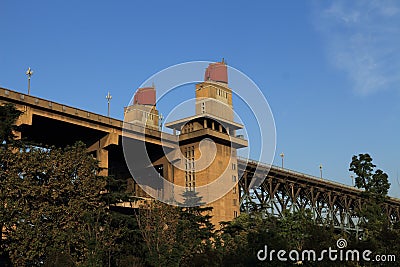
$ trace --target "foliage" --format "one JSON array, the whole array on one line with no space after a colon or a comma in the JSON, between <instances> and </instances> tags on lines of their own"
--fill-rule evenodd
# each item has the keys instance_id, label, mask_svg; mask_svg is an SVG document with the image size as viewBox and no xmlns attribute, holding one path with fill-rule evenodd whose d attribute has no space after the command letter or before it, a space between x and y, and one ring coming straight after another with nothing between
<instances>
[{"instance_id":1,"label":"foliage","mask_svg":"<svg viewBox=\"0 0 400 267\"><path fill-rule=\"evenodd\" d=\"M13 132L17 129L14 125L21 112L12 105L0 106L0 129L2 144L0 152L0 229L5 239L0 239L1 257L0 265L33 265L58 266L133 266L124 261L128 256L133 262L142 251L141 247L142 241L137 229L136 219L133 215L109 209L116 203L127 200L124 185L126 181L117 180L112 177L97 177L98 162L87 153L84 144L80 143L64 149L52 147L46 148L29 146L21 142L15 142ZM12 259L7 264L7 254Z\"/></svg>"},{"instance_id":2,"label":"foliage","mask_svg":"<svg viewBox=\"0 0 400 267\"><path fill-rule=\"evenodd\" d=\"M389 189L390 185L388 181L388 175L381 170L380 169L374 170L376 166L372 162L372 157L368 154L360 154L357 156L353 155L349 170L354 172L356 176L355 179L356 187L366 189L362 194L364 200L362 208L358 211L358 215L362 220L361 226L363 229L363 240L369 242L371 246L379 248L375 246L382 232L389 228L390 223L383 208L384 201Z\"/></svg>"},{"instance_id":3,"label":"foliage","mask_svg":"<svg viewBox=\"0 0 400 267\"><path fill-rule=\"evenodd\" d=\"M189 190L183 193L184 201L186 207L179 208L179 219L177 231L177 240L184 241L177 243L178 249L181 253L181 266L213 266L220 260L213 253L214 242L217 238L214 234L214 226L211 222L211 217L212 207L200 206L205 204L201 202L202 197L198 195L198 192Z\"/></svg>"},{"instance_id":4,"label":"foliage","mask_svg":"<svg viewBox=\"0 0 400 267\"><path fill-rule=\"evenodd\" d=\"M107 219L106 228L103 229L108 232L108 239L106 242L103 253L103 266L139 266L143 265L144 251L143 239L139 230L134 210L129 208L122 208L118 206L119 203L126 202L133 202L138 199L132 197L127 191L127 184L126 179L120 179L110 176L105 178L107 178L106 193L102 194L102 200L106 203L109 208L109 213Z\"/></svg>"},{"instance_id":5,"label":"foliage","mask_svg":"<svg viewBox=\"0 0 400 267\"><path fill-rule=\"evenodd\" d=\"M282 219L278 223L280 231L278 233L279 236L285 240L290 250L294 249L299 251L303 249L306 238L307 240L311 236L310 232L311 228L315 223L312 221L310 212L307 210L292 212L285 210Z\"/></svg>"},{"instance_id":6,"label":"foliage","mask_svg":"<svg viewBox=\"0 0 400 267\"><path fill-rule=\"evenodd\" d=\"M15 122L16 122L18 118L22 113L21 111L17 110L13 104L8 103L4 105L0 105L0 144L9 144L13 142L15 138L13 131L16 130Z\"/></svg>"},{"instance_id":7,"label":"foliage","mask_svg":"<svg viewBox=\"0 0 400 267\"><path fill-rule=\"evenodd\" d=\"M349 172L350 170L356 174L355 181L355 185L359 188L364 188L366 191L378 196L386 196L390 187L390 183L388 181L388 175L378 168L373 174L373 170L377 166L372 163L372 157L368 154L359 154L358 156L354 155L350 164Z\"/></svg>"},{"instance_id":8,"label":"foliage","mask_svg":"<svg viewBox=\"0 0 400 267\"><path fill-rule=\"evenodd\" d=\"M98 247L90 245L103 237L98 227L102 226L106 210L106 205L100 201L100 192L104 189L105 181L103 177L96 176L97 164L95 160L86 153L86 149L82 143L77 145L63 149L51 148L47 149L32 147L28 147L17 152L10 149L2 149L1 154L1 167L0 171L1 187L1 206L4 207L3 216L7 239L2 245L8 251L13 262L18 265L37 264L46 261L46 255L59 251L71 256L77 262L83 262L88 255L97 251Z\"/></svg>"},{"instance_id":9,"label":"foliage","mask_svg":"<svg viewBox=\"0 0 400 267\"><path fill-rule=\"evenodd\" d=\"M215 240L214 231L214 227L210 221L211 217L208 213L212 210L208 207L175 207L155 201L144 206L140 209L137 215L137 219L140 231L147 249L146 259L148 264L152 266L210 266L215 265L218 260L216 257L210 257L215 253L213 244ZM192 199L198 198L195 192ZM190 193L185 196L192 196Z\"/></svg>"},{"instance_id":10,"label":"foliage","mask_svg":"<svg viewBox=\"0 0 400 267\"><path fill-rule=\"evenodd\" d=\"M260 212L253 212L249 214L243 213L232 221L225 224L220 233L223 245L218 248L219 253L223 255L223 260L221 266L287 266L300 264L300 262L291 261L286 253L288 261L284 262L278 260L277 253L280 250L291 251L314 250L317 255L321 255L321 251L330 247L335 248L337 239L345 235L345 233L339 233L332 228L317 225L312 219L309 211L305 210L291 211L284 211L280 218L276 217L268 216ZM303 261L300 266L356 266L354 262L333 262L326 259L324 261L314 262ZM269 259L269 253L265 261L258 260L257 253L267 248L268 252L274 251L272 260Z\"/></svg>"},{"instance_id":11,"label":"foliage","mask_svg":"<svg viewBox=\"0 0 400 267\"><path fill-rule=\"evenodd\" d=\"M178 211L175 207L167 205L157 201L154 201L141 208L137 215L137 219L138 225L147 249L146 259L148 263L153 266L173 266L179 263L179 251L174 250L174 247L178 241L176 239L176 233L178 225Z\"/></svg>"}]
</instances>

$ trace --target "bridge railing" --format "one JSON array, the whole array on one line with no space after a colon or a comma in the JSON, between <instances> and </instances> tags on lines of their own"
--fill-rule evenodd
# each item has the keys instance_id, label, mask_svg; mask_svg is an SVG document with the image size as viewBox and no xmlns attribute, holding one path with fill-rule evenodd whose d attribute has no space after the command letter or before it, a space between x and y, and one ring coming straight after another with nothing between
<instances>
[{"instance_id":1,"label":"bridge railing","mask_svg":"<svg viewBox=\"0 0 400 267\"><path fill-rule=\"evenodd\" d=\"M294 176L298 176L313 180L320 182L337 186L346 187L349 189L362 192L363 190L346 184L330 180L325 179L321 179L321 177L319 177L292 170L287 168L283 168L278 166L257 161L238 156L237 158L242 161L251 163L257 165L258 165L266 169L271 169L275 171L284 172L288 174L290 174Z\"/></svg>"}]
</instances>

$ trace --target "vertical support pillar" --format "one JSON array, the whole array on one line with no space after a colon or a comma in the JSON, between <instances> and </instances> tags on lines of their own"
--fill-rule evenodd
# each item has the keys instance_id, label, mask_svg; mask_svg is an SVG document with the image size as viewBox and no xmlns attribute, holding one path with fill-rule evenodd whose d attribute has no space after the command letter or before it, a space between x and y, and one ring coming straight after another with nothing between
<instances>
[{"instance_id":1,"label":"vertical support pillar","mask_svg":"<svg viewBox=\"0 0 400 267\"><path fill-rule=\"evenodd\" d=\"M103 176L108 176L109 174L108 170L109 166L109 153L107 149L108 146L113 145L118 145L119 141L119 135L115 133L111 132L113 133L109 133L105 136L96 142L88 148L88 152L96 152L96 158L99 162L100 171L99 171L98 175Z\"/></svg>"},{"instance_id":2,"label":"vertical support pillar","mask_svg":"<svg viewBox=\"0 0 400 267\"><path fill-rule=\"evenodd\" d=\"M32 125L32 111L30 107L26 106L22 106L22 108L18 108L19 110L23 112L19 117L17 120L15 125L17 126L26 125ZM22 138L22 133L19 131L13 131L13 135L14 134L16 139L19 140Z\"/></svg>"},{"instance_id":3,"label":"vertical support pillar","mask_svg":"<svg viewBox=\"0 0 400 267\"><path fill-rule=\"evenodd\" d=\"M108 152L107 150L103 148L99 148L96 152L96 157L99 162L99 166L100 170L98 174L100 176L108 176Z\"/></svg>"}]
</instances>

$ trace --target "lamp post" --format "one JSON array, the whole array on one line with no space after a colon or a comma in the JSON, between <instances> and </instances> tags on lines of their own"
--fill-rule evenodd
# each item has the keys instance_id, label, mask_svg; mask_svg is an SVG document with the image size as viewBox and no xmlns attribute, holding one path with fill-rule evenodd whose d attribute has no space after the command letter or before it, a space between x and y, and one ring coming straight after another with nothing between
<instances>
[{"instance_id":1,"label":"lamp post","mask_svg":"<svg viewBox=\"0 0 400 267\"><path fill-rule=\"evenodd\" d=\"M323 179L322 174L322 165L321 163L319 167L320 169L320 178Z\"/></svg>"},{"instance_id":2,"label":"lamp post","mask_svg":"<svg viewBox=\"0 0 400 267\"><path fill-rule=\"evenodd\" d=\"M354 176L352 175L350 175L350 177L352 181L352 185L355 186L354 183Z\"/></svg>"},{"instance_id":3,"label":"lamp post","mask_svg":"<svg viewBox=\"0 0 400 267\"><path fill-rule=\"evenodd\" d=\"M108 94L106 96L107 101L108 105L108 113L107 114L109 118L110 116L110 100L112 99L112 95L111 97L110 92L108 92Z\"/></svg>"},{"instance_id":4,"label":"lamp post","mask_svg":"<svg viewBox=\"0 0 400 267\"><path fill-rule=\"evenodd\" d=\"M33 73L33 72L29 66L28 69L26 72L26 74L28 78L28 95L30 95L30 83L31 77Z\"/></svg>"},{"instance_id":5,"label":"lamp post","mask_svg":"<svg viewBox=\"0 0 400 267\"><path fill-rule=\"evenodd\" d=\"M280 155L280 156L282 159L282 170L284 167L284 154L283 151Z\"/></svg>"}]
</instances>

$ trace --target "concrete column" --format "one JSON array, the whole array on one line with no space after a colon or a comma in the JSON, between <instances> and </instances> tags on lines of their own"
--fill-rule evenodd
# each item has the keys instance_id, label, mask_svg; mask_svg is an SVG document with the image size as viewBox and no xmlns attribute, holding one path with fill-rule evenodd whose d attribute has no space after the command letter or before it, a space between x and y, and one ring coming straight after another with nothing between
<instances>
[{"instance_id":1,"label":"concrete column","mask_svg":"<svg viewBox=\"0 0 400 267\"><path fill-rule=\"evenodd\" d=\"M20 115L16 122L17 127L18 126L23 125L32 125L32 111L30 107L25 106L24 105L22 109L18 108L19 110L23 112L24 113Z\"/></svg>"},{"instance_id":2,"label":"concrete column","mask_svg":"<svg viewBox=\"0 0 400 267\"><path fill-rule=\"evenodd\" d=\"M119 141L119 135L115 133L108 133L107 135L97 141L88 148L88 152L92 152L95 151L96 153L96 158L99 162L100 171L99 171L98 175L103 176L108 176L108 174L109 160L107 147L111 145L118 145Z\"/></svg>"},{"instance_id":3,"label":"concrete column","mask_svg":"<svg viewBox=\"0 0 400 267\"><path fill-rule=\"evenodd\" d=\"M31 108L26 106L22 106L22 108L19 108L17 109L23 112L18 118L15 124L16 126L27 125L32 125L32 112ZM22 137L22 133L19 131L13 130L13 134L14 134L16 140L20 140Z\"/></svg>"},{"instance_id":4,"label":"concrete column","mask_svg":"<svg viewBox=\"0 0 400 267\"><path fill-rule=\"evenodd\" d=\"M216 122L212 121L211 126L212 126L212 130L215 130L215 123Z\"/></svg>"},{"instance_id":5,"label":"concrete column","mask_svg":"<svg viewBox=\"0 0 400 267\"><path fill-rule=\"evenodd\" d=\"M99 176L108 176L108 150L104 149L98 149L96 152L96 158L99 162L99 167L100 169L98 173Z\"/></svg>"},{"instance_id":6,"label":"concrete column","mask_svg":"<svg viewBox=\"0 0 400 267\"><path fill-rule=\"evenodd\" d=\"M207 128L207 120L205 119L204 120L204 121L203 125L204 123L203 127L206 128Z\"/></svg>"}]
</instances>

